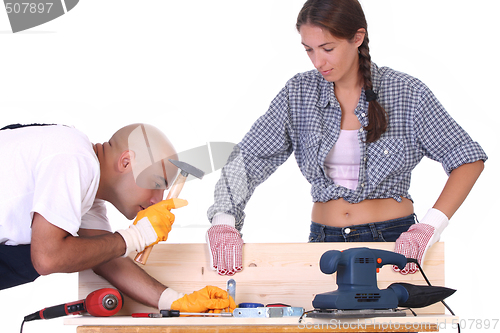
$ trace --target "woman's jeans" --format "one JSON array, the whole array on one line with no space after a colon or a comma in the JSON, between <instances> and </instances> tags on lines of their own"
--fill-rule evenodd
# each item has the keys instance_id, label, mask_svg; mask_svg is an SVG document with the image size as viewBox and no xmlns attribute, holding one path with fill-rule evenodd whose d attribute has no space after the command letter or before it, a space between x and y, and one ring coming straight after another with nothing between
<instances>
[{"instance_id":1,"label":"woman's jeans","mask_svg":"<svg viewBox=\"0 0 500 333\"><path fill-rule=\"evenodd\" d=\"M309 242L395 242L402 232L406 232L416 221L415 213L408 216L396 219L380 222L370 223L345 227L333 227L320 224L313 222L311 224L310 231Z\"/></svg>"}]
</instances>

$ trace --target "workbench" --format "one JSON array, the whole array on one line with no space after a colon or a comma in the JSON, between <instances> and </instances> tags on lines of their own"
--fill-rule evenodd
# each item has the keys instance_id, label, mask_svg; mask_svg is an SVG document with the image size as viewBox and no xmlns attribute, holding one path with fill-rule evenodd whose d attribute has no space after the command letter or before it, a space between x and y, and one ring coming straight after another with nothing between
<instances>
[{"instance_id":1,"label":"workbench","mask_svg":"<svg viewBox=\"0 0 500 333\"><path fill-rule=\"evenodd\" d=\"M189 293L211 284L225 290L228 279L233 278L236 282L235 303L250 302L267 304L276 303L284 303L296 307L302 307L306 310L312 310L312 301L315 294L336 290L335 275L324 275L319 268L319 260L322 254L331 249L342 250L354 247L367 247L392 251L395 243L257 243L243 244L243 270L232 277L220 276L210 268L207 248L206 244L173 244L162 243L155 246L147 263L143 268L152 276L164 284L180 292ZM414 309L416 316L409 312L406 317L384 317L360 319L327 320L304 317L299 324L299 317L263 318L202 317L156 318L131 318L131 314L137 312L146 312L157 313L158 309L144 306L125 296L123 309L114 317L97 318L86 315L82 316L68 317L63 322L67 325L77 325L77 333L97 333L120 332L149 333L212 332L227 333L252 332L432 332L458 321L457 317L445 314L444 306L440 303L419 309ZM422 267L432 284L438 286L446 286L444 280L444 243L436 243L428 252ZM425 285L425 281L420 273L404 275L394 272L389 264L380 269L377 278L379 289L385 288L394 282L404 282ZM91 292L99 288L112 287L109 283L89 270L79 273L79 298L83 299Z\"/></svg>"}]
</instances>

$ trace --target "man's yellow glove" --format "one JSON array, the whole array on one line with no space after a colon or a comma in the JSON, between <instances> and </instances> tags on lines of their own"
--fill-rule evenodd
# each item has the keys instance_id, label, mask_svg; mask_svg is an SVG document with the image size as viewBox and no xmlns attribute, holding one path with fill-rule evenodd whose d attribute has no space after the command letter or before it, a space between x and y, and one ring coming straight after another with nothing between
<instances>
[{"instance_id":1,"label":"man's yellow glove","mask_svg":"<svg viewBox=\"0 0 500 333\"><path fill-rule=\"evenodd\" d=\"M184 207L188 204L186 200L175 198L174 199L164 200L153 205L139 212L133 224L136 225L142 221L149 222L154 229L158 239L152 243L146 246L154 245L159 242L167 240L168 234L171 230L171 227L175 219L175 215L169 211L172 209Z\"/></svg>"},{"instance_id":2,"label":"man's yellow glove","mask_svg":"<svg viewBox=\"0 0 500 333\"><path fill-rule=\"evenodd\" d=\"M126 250L124 257L128 256L130 252L134 251L141 252L148 246L154 245L161 241L167 240L168 234L175 219L174 214L170 212L171 209L183 207L187 205L187 201L182 199L175 198L175 199L164 200L149 207L139 212L133 224L127 230L120 230L116 231L124 238L126 245Z\"/></svg>"},{"instance_id":3,"label":"man's yellow glove","mask_svg":"<svg viewBox=\"0 0 500 333\"><path fill-rule=\"evenodd\" d=\"M202 289L191 294L182 296L182 297L174 301L171 305L171 310L177 310L181 312L195 312L202 313L200 312L220 313L221 311L229 308L231 312L237 307L232 297L228 295L227 291L221 289L213 286L207 286Z\"/></svg>"}]
</instances>

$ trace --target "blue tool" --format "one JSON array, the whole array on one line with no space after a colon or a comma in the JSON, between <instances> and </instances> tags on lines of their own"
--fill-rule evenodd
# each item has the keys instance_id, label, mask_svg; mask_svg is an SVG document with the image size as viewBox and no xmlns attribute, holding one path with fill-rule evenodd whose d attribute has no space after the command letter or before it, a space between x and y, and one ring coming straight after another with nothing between
<instances>
[{"instance_id":1,"label":"blue tool","mask_svg":"<svg viewBox=\"0 0 500 333\"><path fill-rule=\"evenodd\" d=\"M407 260L405 256L393 252L363 247L361 248L353 248L343 251L331 250L324 253L320 260L320 268L323 273L330 274L337 272L337 280L338 290L316 295L313 301L314 308L319 309L340 309L344 310L367 309L393 309L397 307L399 302L398 297L394 290L390 289L380 290L377 285L377 281L376 274L379 268L387 264L395 265L402 269L406 266Z\"/></svg>"},{"instance_id":2,"label":"blue tool","mask_svg":"<svg viewBox=\"0 0 500 333\"><path fill-rule=\"evenodd\" d=\"M406 307L413 308L424 307L440 301L454 293L455 290L443 287L432 286L425 276L428 286L421 286L404 283L393 283L386 289L378 289L376 274L381 267L388 264L397 266L402 270L408 262L419 263L414 259L408 259L403 255L393 252L363 247L359 248L353 248L343 251L331 250L324 253L320 260L320 268L323 273L328 274L337 273L337 290L316 295L313 301L314 310L306 316L318 318L362 318L382 316L405 316L404 312L396 307Z\"/></svg>"}]
</instances>

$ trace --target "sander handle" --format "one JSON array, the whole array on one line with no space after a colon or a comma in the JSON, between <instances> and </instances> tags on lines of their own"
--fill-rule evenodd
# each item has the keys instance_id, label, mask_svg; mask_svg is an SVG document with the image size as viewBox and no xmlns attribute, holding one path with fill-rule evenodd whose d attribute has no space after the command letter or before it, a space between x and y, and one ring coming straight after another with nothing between
<instances>
[{"instance_id":1,"label":"sander handle","mask_svg":"<svg viewBox=\"0 0 500 333\"><path fill-rule=\"evenodd\" d=\"M342 257L342 252L337 250L328 250L321 256L320 261L320 270L325 274L332 274L336 272L338 268L339 263Z\"/></svg>"},{"instance_id":2,"label":"sander handle","mask_svg":"<svg viewBox=\"0 0 500 333\"><path fill-rule=\"evenodd\" d=\"M181 171L174 182L174 183L169 191L165 200L177 198L184 185L187 178L188 174L183 174L185 173ZM141 252L137 254L134 260L139 263L145 265L152 250L153 246L148 246Z\"/></svg>"},{"instance_id":3,"label":"sander handle","mask_svg":"<svg viewBox=\"0 0 500 333\"><path fill-rule=\"evenodd\" d=\"M395 252L377 249L370 249L377 258L377 263L376 268L380 268L385 265L390 264L398 266L399 269L403 269L406 265L408 261L407 262L407 258L403 255Z\"/></svg>"}]
</instances>

